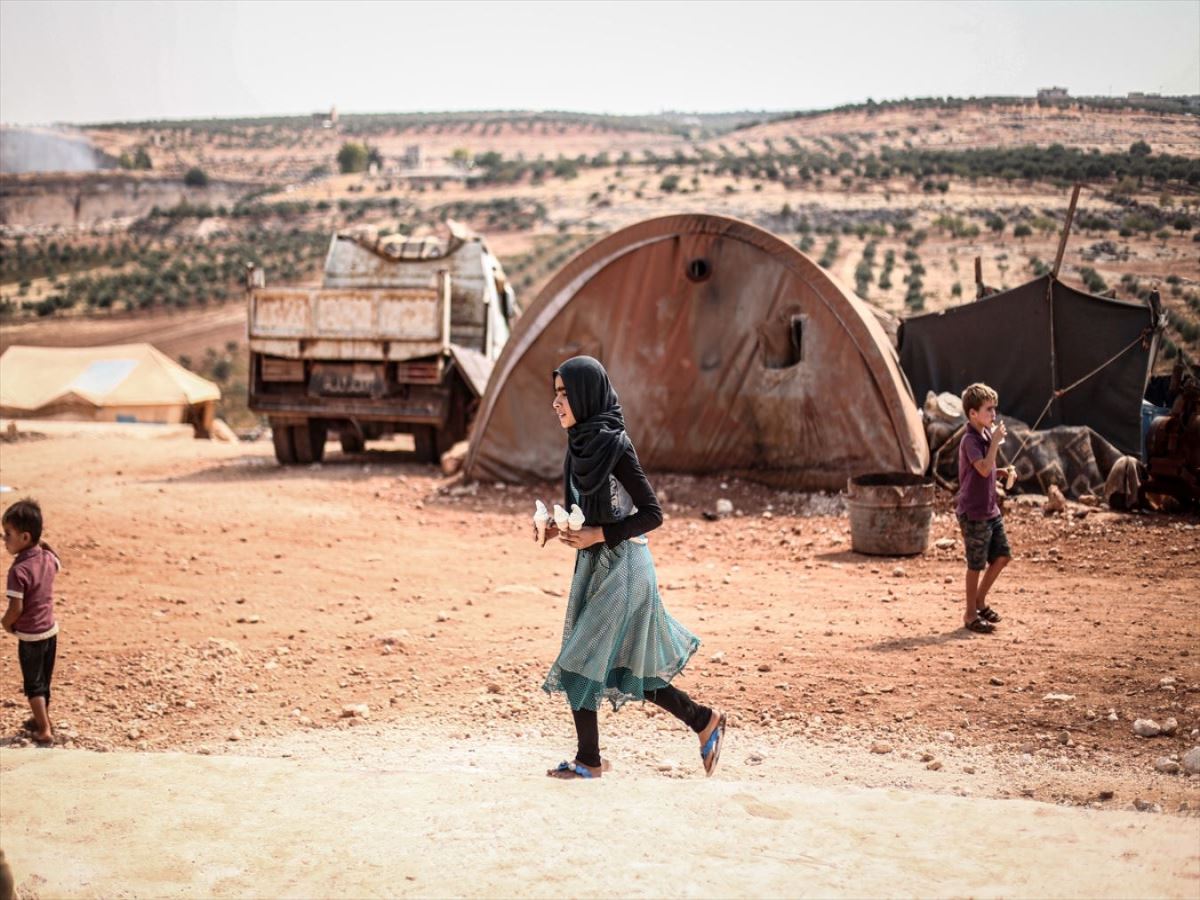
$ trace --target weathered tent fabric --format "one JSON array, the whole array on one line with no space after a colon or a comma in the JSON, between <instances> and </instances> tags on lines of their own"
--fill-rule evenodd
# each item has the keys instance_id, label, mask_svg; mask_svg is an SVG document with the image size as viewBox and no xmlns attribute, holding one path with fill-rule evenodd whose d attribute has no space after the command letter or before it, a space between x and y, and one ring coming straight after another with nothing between
<instances>
[{"instance_id":1,"label":"weathered tent fabric","mask_svg":"<svg viewBox=\"0 0 1200 900\"><path fill-rule=\"evenodd\" d=\"M982 380L999 392L1001 412L1034 424L1055 390L1073 384L1144 334L1144 338L1098 374L1055 401L1037 427L1045 429L1060 425L1088 426L1124 453L1141 453L1141 403L1157 348L1153 314L1148 304L1121 301L1080 292L1047 275L1005 292L947 310L906 319L900 329L900 359L916 397L924 397L928 391L960 393L968 384Z\"/></svg>"},{"instance_id":2,"label":"weathered tent fabric","mask_svg":"<svg viewBox=\"0 0 1200 900\"><path fill-rule=\"evenodd\" d=\"M77 348L10 346L0 357L0 415L39 417L63 416L113 421L119 417L154 422L178 422L189 421L189 407L221 398L217 385L190 372L147 343Z\"/></svg>"},{"instance_id":3,"label":"weathered tent fabric","mask_svg":"<svg viewBox=\"0 0 1200 900\"><path fill-rule=\"evenodd\" d=\"M568 356L590 354L604 363L619 394L628 427L644 466L652 470L732 473L795 489L842 489L848 476L874 471L924 472L929 456L918 410L883 328L865 306L798 250L750 224L718 216L682 215L648 220L608 236L564 266L523 315L497 363L474 425L466 469L468 476L513 481L560 477L565 439L551 410L551 372Z\"/></svg>"}]
</instances>

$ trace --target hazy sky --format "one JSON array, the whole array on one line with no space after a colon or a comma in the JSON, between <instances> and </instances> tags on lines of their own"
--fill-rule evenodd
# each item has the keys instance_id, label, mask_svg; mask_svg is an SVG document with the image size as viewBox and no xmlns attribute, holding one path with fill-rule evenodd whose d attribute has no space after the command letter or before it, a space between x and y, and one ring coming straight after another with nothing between
<instances>
[{"instance_id":1,"label":"hazy sky","mask_svg":"<svg viewBox=\"0 0 1200 900\"><path fill-rule=\"evenodd\" d=\"M1200 0L1165 2L760 2L415 2L205 2L0 0L0 121L11 124L305 113L335 104L343 112L485 109L547 109L623 113L820 108L862 100L945 95L1032 94L1041 86L1064 85L1075 95L1154 91L1173 94L1200 93Z\"/></svg>"}]
</instances>

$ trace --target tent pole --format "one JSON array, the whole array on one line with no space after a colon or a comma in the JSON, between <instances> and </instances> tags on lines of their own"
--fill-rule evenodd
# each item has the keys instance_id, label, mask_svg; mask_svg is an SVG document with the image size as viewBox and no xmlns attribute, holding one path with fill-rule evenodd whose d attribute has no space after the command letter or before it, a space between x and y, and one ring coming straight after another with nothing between
<instances>
[{"instance_id":1,"label":"tent pole","mask_svg":"<svg viewBox=\"0 0 1200 900\"><path fill-rule=\"evenodd\" d=\"M1051 274L1053 278L1057 280L1066 244L1071 227L1081 185L1077 182L1073 188L1071 197Z\"/></svg>"}]
</instances>

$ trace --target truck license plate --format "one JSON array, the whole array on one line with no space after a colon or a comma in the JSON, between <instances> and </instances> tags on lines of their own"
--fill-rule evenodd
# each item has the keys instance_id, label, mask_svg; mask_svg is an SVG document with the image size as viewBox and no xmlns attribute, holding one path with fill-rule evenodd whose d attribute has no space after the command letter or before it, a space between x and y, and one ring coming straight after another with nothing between
<instances>
[{"instance_id":1,"label":"truck license plate","mask_svg":"<svg viewBox=\"0 0 1200 900\"><path fill-rule=\"evenodd\" d=\"M351 366L314 366L309 389L314 393L323 396L359 396L378 397L384 395L384 380L383 373L379 367L358 364Z\"/></svg>"}]
</instances>

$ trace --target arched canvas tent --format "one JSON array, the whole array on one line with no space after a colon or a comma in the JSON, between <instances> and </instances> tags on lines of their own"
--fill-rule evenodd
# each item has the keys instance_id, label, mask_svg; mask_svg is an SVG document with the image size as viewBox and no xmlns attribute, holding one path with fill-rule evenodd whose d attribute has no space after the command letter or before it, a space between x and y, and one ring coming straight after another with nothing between
<instances>
[{"instance_id":1,"label":"arched canvas tent","mask_svg":"<svg viewBox=\"0 0 1200 900\"><path fill-rule=\"evenodd\" d=\"M841 489L849 475L873 471L924 472L929 455L919 415L891 344L872 312L802 253L763 230L738 220L706 215L678 215L641 222L605 238L566 265L525 312L496 365L474 426L466 467L468 476L516 481L560 475L565 440L550 410L552 369L571 355L588 354L600 359L610 371L643 465L652 470L735 473L793 489Z\"/></svg>"}]
</instances>

